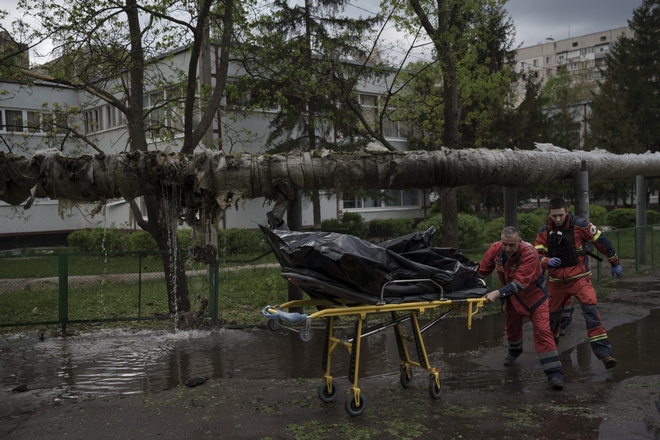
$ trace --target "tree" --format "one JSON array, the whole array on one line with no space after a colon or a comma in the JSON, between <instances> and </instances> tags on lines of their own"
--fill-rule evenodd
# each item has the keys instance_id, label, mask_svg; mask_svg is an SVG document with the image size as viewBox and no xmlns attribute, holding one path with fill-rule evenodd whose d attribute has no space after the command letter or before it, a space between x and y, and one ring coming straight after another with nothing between
<instances>
[{"instance_id":1,"label":"tree","mask_svg":"<svg viewBox=\"0 0 660 440\"><path fill-rule=\"evenodd\" d=\"M548 123L546 135L546 141L563 147L572 150L581 148L582 117L587 100L590 96L588 83L583 80L584 76L571 74L565 66L561 66L553 76L548 79L541 91L542 98L546 103L546 111L548 115Z\"/></svg>"},{"instance_id":2,"label":"tree","mask_svg":"<svg viewBox=\"0 0 660 440\"><path fill-rule=\"evenodd\" d=\"M633 11L633 17L628 23L633 34L631 38L623 34L611 48L605 58L606 70L602 70L603 79L600 83L600 91L593 97L588 144L590 148L602 148L614 153L643 153L647 151L655 152L660 150L660 127L657 122L660 111L660 85L658 81L660 74L660 36L658 32L660 25L660 2L656 0L644 0L640 6ZM620 199L625 200L633 194L634 183L629 180L609 185L600 184L594 188L594 192L615 203ZM651 181L647 186L647 197L660 186L657 181Z\"/></svg>"},{"instance_id":3,"label":"tree","mask_svg":"<svg viewBox=\"0 0 660 440\"><path fill-rule=\"evenodd\" d=\"M340 15L349 1L345 0L307 0L302 4L292 4L285 0L276 0L269 9L256 20L250 30L241 56L246 75L240 85L240 91L249 92L249 104L254 108L266 108L279 107L280 111L274 114L270 122L271 131L266 141L266 147L271 152L285 152L293 150L312 151L328 148L337 149L337 139L343 138L342 148L350 148L350 142L357 134L359 121L354 114L342 107L342 96L354 92L343 88L344 83L337 80L339 70L352 79L363 75L363 64L351 60L370 58L370 49L364 47L365 35L379 21L378 17L355 19ZM321 227L319 193L316 189L311 192L315 227Z\"/></svg>"},{"instance_id":4,"label":"tree","mask_svg":"<svg viewBox=\"0 0 660 440\"><path fill-rule=\"evenodd\" d=\"M219 3L209 0L186 4L169 0L140 2L129 0L123 2L81 0L63 5L52 2L19 0L19 10L39 23L30 36L32 42L42 41L47 37L53 41L52 61L34 70L23 69L22 73L33 79L81 91L96 100L107 103L119 110L125 119L128 133L127 148L138 155L147 151L150 142L157 142L161 148L171 146L187 156L193 153L204 137L220 103L226 79L235 14L240 14L233 0L224 0ZM129 203L139 226L151 234L162 252L168 291L169 310L176 318L191 309L181 248L178 244L176 229L182 217L197 230L206 231L215 226L222 211L217 203L190 203L199 193L181 194L185 183L177 171L185 164L171 164L169 178L161 181L159 186L148 191L120 191ZM215 86L197 86L198 67L209 27L217 30L222 55L216 73ZM60 188L57 197L78 201L96 201L102 204L117 194L110 191L79 194L76 188ZM188 64L181 68L171 63L171 57L162 55L182 45L188 50ZM128 175L112 179L119 186L149 183L132 181ZM74 134L99 151L94 139L81 131ZM147 213L142 212L135 199L143 196ZM56 197L46 190L43 196Z\"/></svg>"},{"instance_id":5,"label":"tree","mask_svg":"<svg viewBox=\"0 0 660 440\"><path fill-rule=\"evenodd\" d=\"M495 120L501 115L500 109L504 108L511 91L512 76L507 63L512 60L513 24L506 16L503 0L450 0L435 2L424 0L409 0L405 2L391 1L386 3L399 12L395 17L397 23L411 34L416 34L421 27L433 46L433 64L428 72L436 71L436 75L427 74L418 87L428 87L430 92L427 104L416 107L398 106L432 117L422 117L423 122L435 119L440 135L432 134L426 140L435 142L440 139L442 144L428 144L431 150L442 147L457 149L467 146L481 146L486 144ZM442 243L447 246L457 246L457 229L458 221L455 190L439 189L443 220ZM442 118L433 117L441 111ZM409 115L408 120L417 120ZM435 82L428 81L435 76Z\"/></svg>"}]
</instances>

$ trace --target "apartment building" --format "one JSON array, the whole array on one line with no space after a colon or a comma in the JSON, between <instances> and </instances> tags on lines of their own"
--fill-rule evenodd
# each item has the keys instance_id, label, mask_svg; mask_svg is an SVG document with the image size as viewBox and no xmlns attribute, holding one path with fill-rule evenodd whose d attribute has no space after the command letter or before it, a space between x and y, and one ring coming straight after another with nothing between
<instances>
[{"instance_id":1,"label":"apartment building","mask_svg":"<svg viewBox=\"0 0 660 440\"><path fill-rule=\"evenodd\" d=\"M561 68L565 68L577 81L588 82L599 79L606 68L606 56L611 48L622 35L632 37L632 31L627 27L618 28L556 41L548 37L544 43L518 49L516 57L516 71L522 75L515 89L520 102L524 99L526 92L526 83L531 75L543 84ZM591 108L590 101L586 100L574 104L574 129L582 148L586 134L589 130L589 120L591 116ZM546 110L552 112L552 107Z\"/></svg>"},{"instance_id":2,"label":"apartment building","mask_svg":"<svg viewBox=\"0 0 660 440\"><path fill-rule=\"evenodd\" d=\"M53 135L53 125L66 125L87 136L105 153L114 154L128 150L128 136L123 115L115 108L89 94L62 86L36 82L30 84L0 79L0 152L28 156L40 149L56 148L70 154L96 154L97 152L79 141L75 142L71 136ZM56 200L38 200L27 210L0 202L0 249L60 245L65 244L67 234L76 229L99 227L138 229L130 214L128 204L123 200L109 200L103 211L92 218L90 214L95 205L79 205L61 212L62 205ZM344 212L359 212L367 221L377 218L424 218L430 205L428 191L422 190L383 191L381 196L365 198L347 193L339 194L332 192L321 196L321 219L337 218ZM280 109L269 108L247 113L240 111L240 103L224 100L211 127L213 141L216 145L221 138L223 149L228 152L244 151L255 154L263 153L269 121ZM257 228L257 223L266 223L266 213L273 207L262 198L246 201L227 210L220 228ZM152 116L175 128L183 122L176 106L164 107L160 104L172 90L160 90L148 84L143 105L145 112L153 108ZM357 91L366 115L377 105L380 97L386 90L386 83L373 80L360 83ZM188 49L183 48L163 59L158 69L176 71L187 64ZM402 150L406 149L405 130L391 122L384 131L388 141ZM155 131L150 138L150 149L177 149L177 138L162 142ZM303 226L313 226L313 211L311 201L304 200L303 205ZM231 65L228 82L237 81L243 73L238 65ZM219 51L211 47L211 66L216 66ZM77 114L65 113L63 109L78 109ZM212 83L216 73L212 70Z\"/></svg>"},{"instance_id":3,"label":"apartment building","mask_svg":"<svg viewBox=\"0 0 660 440\"><path fill-rule=\"evenodd\" d=\"M533 75L544 83L549 78L555 74L560 67L564 66L573 74L587 75L588 79L596 79L600 77L602 69L606 69L605 58L611 47L623 34L632 38L632 32L628 26L556 41L548 37L544 43L518 49L516 57L516 71L523 74L523 78L519 83L516 90L521 100L525 94L525 80L528 75Z\"/></svg>"}]
</instances>

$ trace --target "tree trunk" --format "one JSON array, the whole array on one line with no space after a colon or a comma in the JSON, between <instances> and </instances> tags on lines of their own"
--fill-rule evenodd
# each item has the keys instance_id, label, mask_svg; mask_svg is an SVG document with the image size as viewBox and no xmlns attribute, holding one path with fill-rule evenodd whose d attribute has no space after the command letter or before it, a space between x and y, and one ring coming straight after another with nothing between
<instances>
[{"instance_id":1,"label":"tree trunk","mask_svg":"<svg viewBox=\"0 0 660 440\"><path fill-rule=\"evenodd\" d=\"M178 220L180 213L179 197L180 189L176 187L168 189L163 185L163 197L159 198L152 196L145 197L145 202L147 206L148 220L147 230L155 240L162 255L168 299L168 312L175 317L175 326L180 313L190 312L191 308L188 285L183 256L177 233Z\"/></svg>"},{"instance_id":2,"label":"tree trunk","mask_svg":"<svg viewBox=\"0 0 660 440\"><path fill-rule=\"evenodd\" d=\"M442 246L458 248L459 247L458 238L458 218L456 192L455 188L442 188L439 192L440 197L442 220Z\"/></svg>"},{"instance_id":3,"label":"tree trunk","mask_svg":"<svg viewBox=\"0 0 660 440\"><path fill-rule=\"evenodd\" d=\"M312 197L313 217L314 229L320 229L322 220L321 216L320 199L320 191L317 189L312 189Z\"/></svg>"}]
</instances>

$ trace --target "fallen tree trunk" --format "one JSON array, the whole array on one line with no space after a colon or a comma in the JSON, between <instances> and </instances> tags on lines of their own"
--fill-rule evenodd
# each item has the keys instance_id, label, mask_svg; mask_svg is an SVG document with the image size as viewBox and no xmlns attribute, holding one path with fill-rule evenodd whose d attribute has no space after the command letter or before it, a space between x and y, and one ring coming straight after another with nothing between
<instances>
[{"instance_id":1,"label":"fallen tree trunk","mask_svg":"<svg viewBox=\"0 0 660 440\"><path fill-rule=\"evenodd\" d=\"M537 184L571 177L584 161L591 180L628 177L660 175L660 153L614 155L604 151L570 151L542 143L533 151L494 150L480 149L398 152L365 151L351 154L336 154L330 151L315 153L294 153L286 155L230 155L208 150L191 156L159 151L137 152L68 158L51 151L37 154L30 158L10 156L0 152L0 199L12 205L30 205L35 196L79 202L100 202L121 197L131 201L139 196L152 195L163 196L164 188L170 185L181 186L181 210L190 212L202 210L216 213L241 200L262 197L273 200L289 200L294 189L334 189L338 191L353 187L388 189L455 187L474 184L508 186L513 187Z\"/></svg>"}]
</instances>

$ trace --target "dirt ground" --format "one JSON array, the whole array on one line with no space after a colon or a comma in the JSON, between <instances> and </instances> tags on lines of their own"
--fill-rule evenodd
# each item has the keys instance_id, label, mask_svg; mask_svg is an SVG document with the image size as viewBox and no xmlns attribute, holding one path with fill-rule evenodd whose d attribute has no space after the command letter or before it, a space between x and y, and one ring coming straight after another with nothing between
<instances>
[{"instance_id":1,"label":"dirt ground","mask_svg":"<svg viewBox=\"0 0 660 440\"><path fill-rule=\"evenodd\" d=\"M61 399L50 390L32 390L21 393L2 390L0 397L0 437L12 439L148 439L152 438L201 439L410 439L414 438L477 439L660 439L660 369L654 361L649 365L627 365L623 362L613 370L605 370L601 363L590 361L583 320L578 312L568 334L561 339L560 349L566 384L564 391L551 391L533 352L525 352L514 367L504 367L505 345L450 355L442 364L443 394L436 400L429 398L427 376L417 369L410 389L400 387L398 370L360 379L359 385L368 402L365 412L359 417L350 417L343 408L350 385L345 377L335 378L340 389L338 399L332 403L324 403L316 396L321 378L274 380L265 369L261 380L210 379L197 387L181 386L164 392L95 398ZM660 308L660 271L599 286L608 295L600 301L599 310L607 329L611 334L647 317L652 310ZM625 344L641 344L643 338L631 333L621 334L615 339L622 354ZM526 328L525 346L531 348L531 328ZM653 361L660 359L657 353L649 355ZM660 327L660 321L654 321L651 329ZM618 349L613 339L615 357Z\"/></svg>"}]
</instances>

